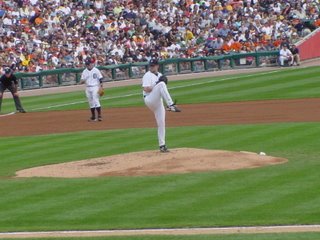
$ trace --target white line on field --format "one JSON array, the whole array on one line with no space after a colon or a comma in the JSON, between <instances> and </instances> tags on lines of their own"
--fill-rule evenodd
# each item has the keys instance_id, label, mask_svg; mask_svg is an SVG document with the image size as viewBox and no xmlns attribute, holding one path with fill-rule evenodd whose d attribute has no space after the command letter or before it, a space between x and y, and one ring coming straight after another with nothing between
<instances>
[{"instance_id":1,"label":"white line on field","mask_svg":"<svg viewBox=\"0 0 320 240\"><path fill-rule=\"evenodd\" d=\"M13 112L9 113L0 115L0 117L4 117L9 116L15 114L15 112Z\"/></svg>"},{"instance_id":2,"label":"white line on field","mask_svg":"<svg viewBox=\"0 0 320 240\"><path fill-rule=\"evenodd\" d=\"M239 78L250 77L260 75L265 75L279 72L279 70L276 70L274 71L267 72L252 74L240 76L237 76L219 79L215 79L203 82L200 82L191 84L187 84L180 86L172 87L168 89L177 89L189 87L202 85L210 83L225 81L239 79ZM49 109L63 107L71 105L75 105L85 103L88 101L84 100L82 101L80 101L62 104L53 105L45 107L31 109L30 111L36 111ZM133 96L142 95L142 93L131 93L133 94L128 94L120 96L110 97L104 97L100 99L104 100L107 100L124 98Z\"/></svg>"},{"instance_id":3,"label":"white line on field","mask_svg":"<svg viewBox=\"0 0 320 240\"><path fill-rule=\"evenodd\" d=\"M86 237L109 236L126 236L149 235L190 235L213 234L250 234L273 233L288 233L311 232L320 232L320 225L289 225L285 226L262 226L240 227L227 227L205 228L181 228L149 229L139 229L117 230L98 230L76 231L71 230L61 231L54 231L32 232L8 232L0 233L0 238L28 238L61 237Z\"/></svg>"}]
</instances>

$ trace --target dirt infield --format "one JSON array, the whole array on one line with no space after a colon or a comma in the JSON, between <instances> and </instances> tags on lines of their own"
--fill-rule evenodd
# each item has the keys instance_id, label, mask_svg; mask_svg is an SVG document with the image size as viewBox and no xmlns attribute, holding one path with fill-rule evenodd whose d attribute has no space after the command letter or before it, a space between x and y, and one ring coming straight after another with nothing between
<instances>
[{"instance_id":1,"label":"dirt infield","mask_svg":"<svg viewBox=\"0 0 320 240\"><path fill-rule=\"evenodd\" d=\"M278 100L222 103L181 105L183 112L177 113L167 112L167 127L188 126L199 125L197 126L231 124L250 124L263 123L286 122L313 122L320 121L320 99L316 98L308 99ZM88 122L88 110L70 111L34 112L24 114L15 114L1 117L0 126L2 137L15 136L23 136L82 131L87 130L102 130L132 128L138 128L155 127L154 115L145 107L132 107L130 108L116 108L104 109L103 115L105 119L101 122Z\"/></svg>"}]
</instances>

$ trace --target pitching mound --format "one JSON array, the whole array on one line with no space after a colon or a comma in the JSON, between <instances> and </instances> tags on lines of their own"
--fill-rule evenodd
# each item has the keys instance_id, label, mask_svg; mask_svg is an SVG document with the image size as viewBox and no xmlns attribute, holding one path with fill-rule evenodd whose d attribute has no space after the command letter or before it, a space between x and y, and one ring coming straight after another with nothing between
<instances>
[{"instance_id":1,"label":"pitching mound","mask_svg":"<svg viewBox=\"0 0 320 240\"><path fill-rule=\"evenodd\" d=\"M161 153L158 151L148 151L131 153L116 155L100 158L91 159L72 162L59 164L42 166L18 171L16 174L17 177L57 177L70 178L91 177L114 176L141 176L171 174L197 172L232 170L246 168L254 168L269 165L280 164L288 161L283 158L275 157L246 152L237 152L217 150L212 150L185 148L172 149L169 153Z\"/></svg>"}]
</instances>

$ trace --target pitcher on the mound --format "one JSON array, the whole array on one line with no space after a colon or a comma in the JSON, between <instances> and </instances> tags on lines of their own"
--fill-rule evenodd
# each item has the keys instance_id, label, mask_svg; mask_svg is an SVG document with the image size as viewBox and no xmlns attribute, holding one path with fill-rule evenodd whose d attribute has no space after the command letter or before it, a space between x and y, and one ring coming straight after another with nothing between
<instances>
[{"instance_id":1,"label":"pitcher on the mound","mask_svg":"<svg viewBox=\"0 0 320 240\"><path fill-rule=\"evenodd\" d=\"M158 72L159 68L159 64L157 59L151 59L149 63L149 71L145 73L142 80L142 84L144 101L147 107L154 113L158 129L158 137L160 152L169 152L169 151L166 145L165 138L165 117L166 111L163 102L163 99L167 105L167 110L174 112L181 112L181 110L176 106L171 97L169 93L167 88L166 81L162 81L163 77L161 78L162 74Z\"/></svg>"}]
</instances>

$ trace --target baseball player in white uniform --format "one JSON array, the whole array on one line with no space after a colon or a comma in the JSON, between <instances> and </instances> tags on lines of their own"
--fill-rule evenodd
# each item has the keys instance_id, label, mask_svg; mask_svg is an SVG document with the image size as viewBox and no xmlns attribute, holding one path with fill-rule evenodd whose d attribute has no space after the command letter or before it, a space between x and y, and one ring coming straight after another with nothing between
<instances>
[{"instance_id":1,"label":"baseball player in white uniform","mask_svg":"<svg viewBox=\"0 0 320 240\"><path fill-rule=\"evenodd\" d=\"M101 108L100 100L99 99L100 97L98 93L99 89L99 88L103 88L103 86L102 81L103 77L99 69L97 69L94 65L93 61L89 58L88 57L85 61L85 63L86 67L82 73L80 83L81 84L85 83L86 85L86 96L88 100L90 108L91 114L91 118L90 116L89 121L102 121ZM97 113L97 118L96 115L96 111Z\"/></svg>"},{"instance_id":2,"label":"baseball player in white uniform","mask_svg":"<svg viewBox=\"0 0 320 240\"><path fill-rule=\"evenodd\" d=\"M149 63L149 71L145 73L142 80L142 84L144 101L147 107L154 113L158 129L158 137L160 152L170 152L166 146L165 139L165 115L166 111L163 102L163 98L167 106L167 110L174 112L181 112L181 110L176 106L171 97L168 91L166 83L162 81L158 81L162 74L158 72L159 66L157 59L151 59Z\"/></svg>"},{"instance_id":3,"label":"baseball player in white uniform","mask_svg":"<svg viewBox=\"0 0 320 240\"><path fill-rule=\"evenodd\" d=\"M286 44L284 45L283 46L280 51L280 57L279 55L280 65L283 66L284 66L284 61L288 61L289 65L291 66L293 63L293 55L292 53L288 48Z\"/></svg>"}]
</instances>

